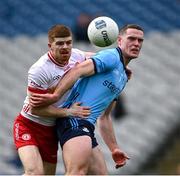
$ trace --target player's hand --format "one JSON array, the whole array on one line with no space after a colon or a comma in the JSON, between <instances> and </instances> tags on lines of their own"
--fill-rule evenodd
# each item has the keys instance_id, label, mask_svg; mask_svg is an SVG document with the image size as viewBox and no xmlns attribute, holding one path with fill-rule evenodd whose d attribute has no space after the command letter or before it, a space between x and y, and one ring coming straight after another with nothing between
<instances>
[{"instance_id":1,"label":"player's hand","mask_svg":"<svg viewBox=\"0 0 180 176\"><path fill-rule=\"evenodd\" d=\"M132 75L132 70L128 67L126 67L126 73L129 81L131 79Z\"/></svg>"},{"instance_id":2,"label":"player's hand","mask_svg":"<svg viewBox=\"0 0 180 176\"><path fill-rule=\"evenodd\" d=\"M29 104L33 107L39 107L46 106L50 105L54 103L58 100L58 98L55 94L51 94L49 93L43 94L31 93L29 97Z\"/></svg>"},{"instance_id":3,"label":"player's hand","mask_svg":"<svg viewBox=\"0 0 180 176\"><path fill-rule=\"evenodd\" d=\"M117 169L120 167L124 166L126 164L126 160L129 159L130 159L127 155L118 148L116 149L112 152L112 157L113 159L116 164L115 168L116 166L116 170Z\"/></svg>"},{"instance_id":4,"label":"player's hand","mask_svg":"<svg viewBox=\"0 0 180 176\"><path fill-rule=\"evenodd\" d=\"M75 116L83 118L85 118L91 114L90 108L86 106L81 106L81 103L79 102L74 103L68 110L67 108L67 116Z\"/></svg>"}]
</instances>

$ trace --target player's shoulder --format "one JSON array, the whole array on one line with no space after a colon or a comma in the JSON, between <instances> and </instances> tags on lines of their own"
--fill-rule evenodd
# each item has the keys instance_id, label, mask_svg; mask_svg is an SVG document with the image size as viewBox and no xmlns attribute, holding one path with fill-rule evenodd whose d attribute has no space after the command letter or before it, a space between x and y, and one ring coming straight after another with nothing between
<instances>
[{"instance_id":1,"label":"player's shoulder","mask_svg":"<svg viewBox=\"0 0 180 176\"><path fill-rule=\"evenodd\" d=\"M108 49L100 50L95 56L94 54L95 59L96 57L103 58L111 58L115 59L119 58L119 56L118 52L116 48L112 48Z\"/></svg>"},{"instance_id":2,"label":"player's shoulder","mask_svg":"<svg viewBox=\"0 0 180 176\"><path fill-rule=\"evenodd\" d=\"M99 53L105 54L109 55L107 54L111 54L116 55L117 53L117 49L115 48L108 48L110 49L105 49L100 51Z\"/></svg>"},{"instance_id":3,"label":"player's shoulder","mask_svg":"<svg viewBox=\"0 0 180 176\"><path fill-rule=\"evenodd\" d=\"M29 72L39 72L43 70L47 70L45 69L50 66L51 63L49 57L48 58L48 53L46 53L43 55L30 67Z\"/></svg>"}]
</instances>

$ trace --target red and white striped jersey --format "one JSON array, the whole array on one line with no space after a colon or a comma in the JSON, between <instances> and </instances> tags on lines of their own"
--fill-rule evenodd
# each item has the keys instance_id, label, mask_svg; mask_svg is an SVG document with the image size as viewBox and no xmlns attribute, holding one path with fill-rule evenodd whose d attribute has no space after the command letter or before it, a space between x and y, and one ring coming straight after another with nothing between
<instances>
[{"instance_id":1,"label":"red and white striped jersey","mask_svg":"<svg viewBox=\"0 0 180 176\"><path fill-rule=\"evenodd\" d=\"M28 80L27 95L25 99L23 107L21 111L21 114L25 117L40 124L48 126L53 126L55 123L55 118L40 117L35 115L31 114L30 110L28 92L44 93L51 92L53 91L60 80L65 73L71 68L75 66L75 64L79 63L85 60L85 56L84 52L81 51L73 48L72 51L68 64L63 67L58 64L53 57L50 51L42 56L41 55L40 59L31 66L28 73ZM67 92L59 101L54 104L55 107L61 107L62 104L65 100L69 92Z\"/></svg>"}]
</instances>

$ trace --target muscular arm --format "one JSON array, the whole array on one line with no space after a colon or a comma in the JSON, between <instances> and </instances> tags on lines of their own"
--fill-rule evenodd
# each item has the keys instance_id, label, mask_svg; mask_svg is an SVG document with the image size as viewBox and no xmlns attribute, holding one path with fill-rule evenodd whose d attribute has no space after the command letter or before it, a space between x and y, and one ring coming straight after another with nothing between
<instances>
[{"instance_id":1,"label":"muscular arm","mask_svg":"<svg viewBox=\"0 0 180 176\"><path fill-rule=\"evenodd\" d=\"M94 65L92 60L90 59L87 60L79 64L75 67L73 68L67 73L64 76L57 86L53 94L44 94L45 96L47 95L49 100L50 99L52 100L47 102L49 103L47 104L52 104L61 98L67 90L71 88L76 81L81 77L84 76L88 76L94 74ZM90 111L88 107L84 107L76 106L73 108L68 109L56 108L52 106L33 106L32 103L33 105L32 101L35 104L39 102L37 101L42 99L41 95L43 94L38 94L32 93L34 94L30 95L30 104L32 108L31 111L33 114L46 117L61 117L68 116L64 114L66 114L72 113L69 115L72 115L82 117L86 116L90 114ZM36 100L34 102L34 96Z\"/></svg>"},{"instance_id":2,"label":"muscular arm","mask_svg":"<svg viewBox=\"0 0 180 176\"><path fill-rule=\"evenodd\" d=\"M95 73L94 70L94 65L92 60L90 59L88 59L70 70L62 79L57 86L53 94L48 94L52 96L53 102L51 103L55 102L54 100L54 96L56 101L60 99L68 89L70 89L79 78L85 76L89 76ZM90 111L88 107L75 106L77 105L77 104L72 108L66 109L60 108L56 108L52 106L36 107L30 106L32 107L31 112L33 114L40 116L49 117L53 117L58 118L65 117L71 115L82 117L86 117L86 116L90 115ZM33 94L33 96L41 96L39 95ZM30 102L31 102L33 98L30 94L31 97Z\"/></svg>"},{"instance_id":3,"label":"muscular arm","mask_svg":"<svg viewBox=\"0 0 180 176\"><path fill-rule=\"evenodd\" d=\"M82 118L87 116L90 115L90 111L89 107L82 106L81 107L79 102L75 102L70 108L65 108L55 107L52 105L43 106L37 107L32 107L31 105L30 110L31 114L38 115L36 116L51 118L61 118L71 116L77 116L82 117ZM29 90L28 92L28 96L31 96L32 93Z\"/></svg>"},{"instance_id":4,"label":"muscular arm","mask_svg":"<svg viewBox=\"0 0 180 176\"><path fill-rule=\"evenodd\" d=\"M89 59L79 64L73 68L67 73L64 76L57 86L54 92L55 93L53 93L57 100L61 98L68 89L70 89L79 78L89 76L94 74L95 73L94 64L92 60L93 59Z\"/></svg>"},{"instance_id":5,"label":"muscular arm","mask_svg":"<svg viewBox=\"0 0 180 176\"><path fill-rule=\"evenodd\" d=\"M126 164L126 160L130 158L122 151L120 149L117 143L115 135L113 128L112 120L110 115L111 111L114 107L115 106L115 102L112 102L98 121L99 130L102 137L104 141L110 150L112 154L112 157L116 165L115 167L118 168L124 166Z\"/></svg>"},{"instance_id":6,"label":"muscular arm","mask_svg":"<svg viewBox=\"0 0 180 176\"><path fill-rule=\"evenodd\" d=\"M61 118L71 116L76 116L84 118L89 115L90 115L90 111L88 107L82 106L80 106L80 103L75 103L72 107L67 109L68 108L57 108L53 106L49 106L43 107L33 108L32 106L31 111L31 113L35 115L41 116L49 118Z\"/></svg>"},{"instance_id":7,"label":"muscular arm","mask_svg":"<svg viewBox=\"0 0 180 176\"><path fill-rule=\"evenodd\" d=\"M113 127L111 115L110 114L115 105L116 102L114 100L109 106L104 113L98 120L98 125L100 133L103 139L107 145L111 152L113 152L114 149L118 148L118 146L115 135Z\"/></svg>"},{"instance_id":8,"label":"muscular arm","mask_svg":"<svg viewBox=\"0 0 180 176\"><path fill-rule=\"evenodd\" d=\"M49 118L59 118L63 117L61 118L68 116L69 112L68 114L68 109L60 108L56 108L52 106L50 106L46 107L32 108L31 109L31 113L35 115L41 116Z\"/></svg>"}]
</instances>

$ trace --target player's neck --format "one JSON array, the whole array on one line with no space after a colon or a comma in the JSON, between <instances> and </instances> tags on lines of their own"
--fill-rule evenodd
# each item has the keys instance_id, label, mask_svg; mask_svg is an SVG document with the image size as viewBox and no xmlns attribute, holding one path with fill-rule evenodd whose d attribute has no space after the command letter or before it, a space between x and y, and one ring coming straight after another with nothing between
<instances>
[{"instance_id":1,"label":"player's neck","mask_svg":"<svg viewBox=\"0 0 180 176\"><path fill-rule=\"evenodd\" d=\"M126 58L123 56L124 65L127 66L129 63L131 59L127 58Z\"/></svg>"}]
</instances>

